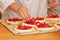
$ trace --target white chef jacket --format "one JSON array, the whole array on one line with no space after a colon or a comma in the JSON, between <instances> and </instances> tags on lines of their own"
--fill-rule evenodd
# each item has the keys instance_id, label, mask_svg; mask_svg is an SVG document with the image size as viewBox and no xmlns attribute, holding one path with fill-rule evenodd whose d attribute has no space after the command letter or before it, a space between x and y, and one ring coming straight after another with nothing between
<instances>
[{"instance_id":1,"label":"white chef jacket","mask_svg":"<svg viewBox=\"0 0 60 40\"><path fill-rule=\"evenodd\" d=\"M31 17L35 17L40 16L38 17L42 16L46 16L47 15L47 11L48 5L47 7L48 1L46 0L0 0L0 10L2 14L2 19L5 19L11 17L9 18L14 17L18 17L18 15L14 12L10 10L6 10L8 6L12 4L13 2L17 2L22 4L26 6L30 12ZM3 12L4 12L4 13L3 14Z\"/></svg>"}]
</instances>

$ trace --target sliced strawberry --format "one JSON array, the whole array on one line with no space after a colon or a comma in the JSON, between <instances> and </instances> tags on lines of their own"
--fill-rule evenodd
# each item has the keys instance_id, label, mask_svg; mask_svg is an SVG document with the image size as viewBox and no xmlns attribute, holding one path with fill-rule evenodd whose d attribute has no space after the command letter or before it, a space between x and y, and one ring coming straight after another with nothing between
<instances>
[{"instance_id":1,"label":"sliced strawberry","mask_svg":"<svg viewBox=\"0 0 60 40\"><path fill-rule=\"evenodd\" d=\"M59 26L60 26L60 24L56 24Z\"/></svg>"},{"instance_id":2,"label":"sliced strawberry","mask_svg":"<svg viewBox=\"0 0 60 40\"><path fill-rule=\"evenodd\" d=\"M30 24L34 24L36 21L33 19L30 20L25 22L25 23Z\"/></svg>"},{"instance_id":3,"label":"sliced strawberry","mask_svg":"<svg viewBox=\"0 0 60 40\"><path fill-rule=\"evenodd\" d=\"M40 22L36 22L35 25L40 25Z\"/></svg>"},{"instance_id":4,"label":"sliced strawberry","mask_svg":"<svg viewBox=\"0 0 60 40\"><path fill-rule=\"evenodd\" d=\"M8 21L12 21L12 19L8 19Z\"/></svg>"},{"instance_id":5,"label":"sliced strawberry","mask_svg":"<svg viewBox=\"0 0 60 40\"><path fill-rule=\"evenodd\" d=\"M44 20L44 18L42 16L41 18L37 17L33 19L36 20Z\"/></svg>"},{"instance_id":6,"label":"sliced strawberry","mask_svg":"<svg viewBox=\"0 0 60 40\"><path fill-rule=\"evenodd\" d=\"M25 28L23 29L27 30L33 28L29 26L24 26Z\"/></svg>"},{"instance_id":7,"label":"sliced strawberry","mask_svg":"<svg viewBox=\"0 0 60 40\"><path fill-rule=\"evenodd\" d=\"M39 20L44 20L44 18L39 18Z\"/></svg>"},{"instance_id":8,"label":"sliced strawberry","mask_svg":"<svg viewBox=\"0 0 60 40\"><path fill-rule=\"evenodd\" d=\"M41 23L37 22L36 25L38 28L48 28L53 27L51 26L46 23Z\"/></svg>"},{"instance_id":9,"label":"sliced strawberry","mask_svg":"<svg viewBox=\"0 0 60 40\"><path fill-rule=\"evenodd\" d=\"M8 21L14 21L12 22L21 21L24 19L14 18L9 18Z\"/></svg>"},{"instance_id":10,"label":"sliced strawberry","mask_svg":"<svg viewBox=\"0 0 60 40\"><path fill-rule=\"evenodd\" d=\"M19 25L17 29L22 30L28 30L32 28L31 26L25 26Z\"/></svg>"},{"instance_id":11,"label":"sliced strawberry","mask_svg":"<svg viewBox=\"0 0 60 40\"><path fill-rule=\"evenodd\" d=\"M54 14L50 14L46 17L49 18L59 18L59 15Z\"/></svg>"},{"instance_id":12,"label":"sliced strawberry","mask_svg":"<svg viewBox=\"0 0 60 40\"><path fill-rule=\"evenodd\" d=\"M59 18L59 16L57 15L53 16L56 18Z\"/></svg>"}]
</instances>

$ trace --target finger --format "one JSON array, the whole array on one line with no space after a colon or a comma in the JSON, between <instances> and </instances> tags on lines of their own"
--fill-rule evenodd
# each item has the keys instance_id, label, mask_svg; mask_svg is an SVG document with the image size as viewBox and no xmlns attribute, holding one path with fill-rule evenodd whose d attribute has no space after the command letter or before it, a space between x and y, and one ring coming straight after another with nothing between
<instances>
[{"instance_id":1,"label":"finger","mask_svg":"<svg viewBox=\"0 0 60 40\"><path fill-rule=\"evenodd\" d=\"M21 15L25 21L26 19L27 21L27 18L24 12L23 11L22 9L21 13L22 11Z\"/></svg>"},{"instance_id":2,"label":"finger","mask_svg":"<svg viewBox=\"0 0 60 40\"><path fill-rule=\"evenodd\" d=\"M21 9L21 14L20 12L21 17L25 18L23 19L26 20L26 17L23 6Z\"/></svg>"},{"instance_id":3,"label":"finger","mask_svg":"<svg viewBox=\"0 0 60 40\"><path fill-rule=\"evenodd\" d=\"M25 7L25 11L28 18L30 19L30 14L28 9L26 8Z\"/></svg>"},{"instance_id":4,"label":"finger","mask_svg":"<svg viewBox=\"0 0 60 40\"><path fill-rule=\"evenodd\" d=\"M28 18L24 9L23 7L22 9L22 14L25 20L26 20L27 22Z\"/></svg>"},{"instance_id":5,"label":"finger","mask_svg":"<svg viewBox=\"0 0 60 40\"><path fill-rule=\"evenodd\" d=\"M20 10L19 13L19 17L20 17L24 20L25 20L22 10Z\"/></svg>"},{"instance_id":6,"label":"finger","mask_svg":"<svg viewBox=\"0 0 60 40\"><path fill-rule=\"evenodd\" d=\"M22 17L26 20L28 20L30 17L28 13L28 11L24 6L19 10L21 10L21 14L20 12L21 17Z\"/></svg>"},{"instance_id":7,"label":"finger","mask_svg":"<svg viewBox=\"0 0 60 40\"><path fill-rule=\"evenodd\" d=\"M23 10L23 14L26 20L28 20L30 18L28 12L27 14L26 10L29 11L24 7L21 9Z\"/></svg>"},{"instance_id":8,"label":"finger","mask_svg":"<svg viewBox=\"0 0 60 40\"><path fill-rule=\"evenodd\" d=\"M28 20L28 18L24 9L22 12L23 17L24 15L25 20Z\"/></svg>"}]
</instances>

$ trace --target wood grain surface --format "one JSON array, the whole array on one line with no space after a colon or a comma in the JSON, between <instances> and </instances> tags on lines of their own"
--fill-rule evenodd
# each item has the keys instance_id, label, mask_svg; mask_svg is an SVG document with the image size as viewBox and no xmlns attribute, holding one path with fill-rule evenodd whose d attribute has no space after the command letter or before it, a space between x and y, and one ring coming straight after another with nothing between
<instances>
[{"instance_id":1,"label":"wood grain surface","mask_svg":"<svg viewBox=\"0 0 60 40\"><path fill-rule=\"evenodd\" d=\"M12 33L6 28L4 28L6 27L1 24L0 25L0 40L60 40L60 32L55 32L47 33L39 34L31 35L19 36L15 35Z\"/></svg>"}]
</instances>

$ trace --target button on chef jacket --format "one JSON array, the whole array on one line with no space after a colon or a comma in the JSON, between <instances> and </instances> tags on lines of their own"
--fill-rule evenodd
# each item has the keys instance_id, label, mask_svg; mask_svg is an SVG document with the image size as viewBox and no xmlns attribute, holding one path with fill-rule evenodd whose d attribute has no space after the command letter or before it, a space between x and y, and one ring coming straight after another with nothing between
<instances>
[{"instance_id":1,"label":"button on chef jacket","mask_svg":"<svg viewBox=\"0 0 60 40\"><path fill-rule=\"evenodd\" d=\"M8 6L12 4L13 2L17 2L22 4L26 6L28 9L30 13L31 17L38 17L36 16L41 17L43 17L47 15L47 10L48 6L47 5L48 1L46 0L0 0L0 11L2 14L2 19L12 18L17 17L19 16L14 12L11 10L6 10Z\"/></svg>"}]
</instances>

